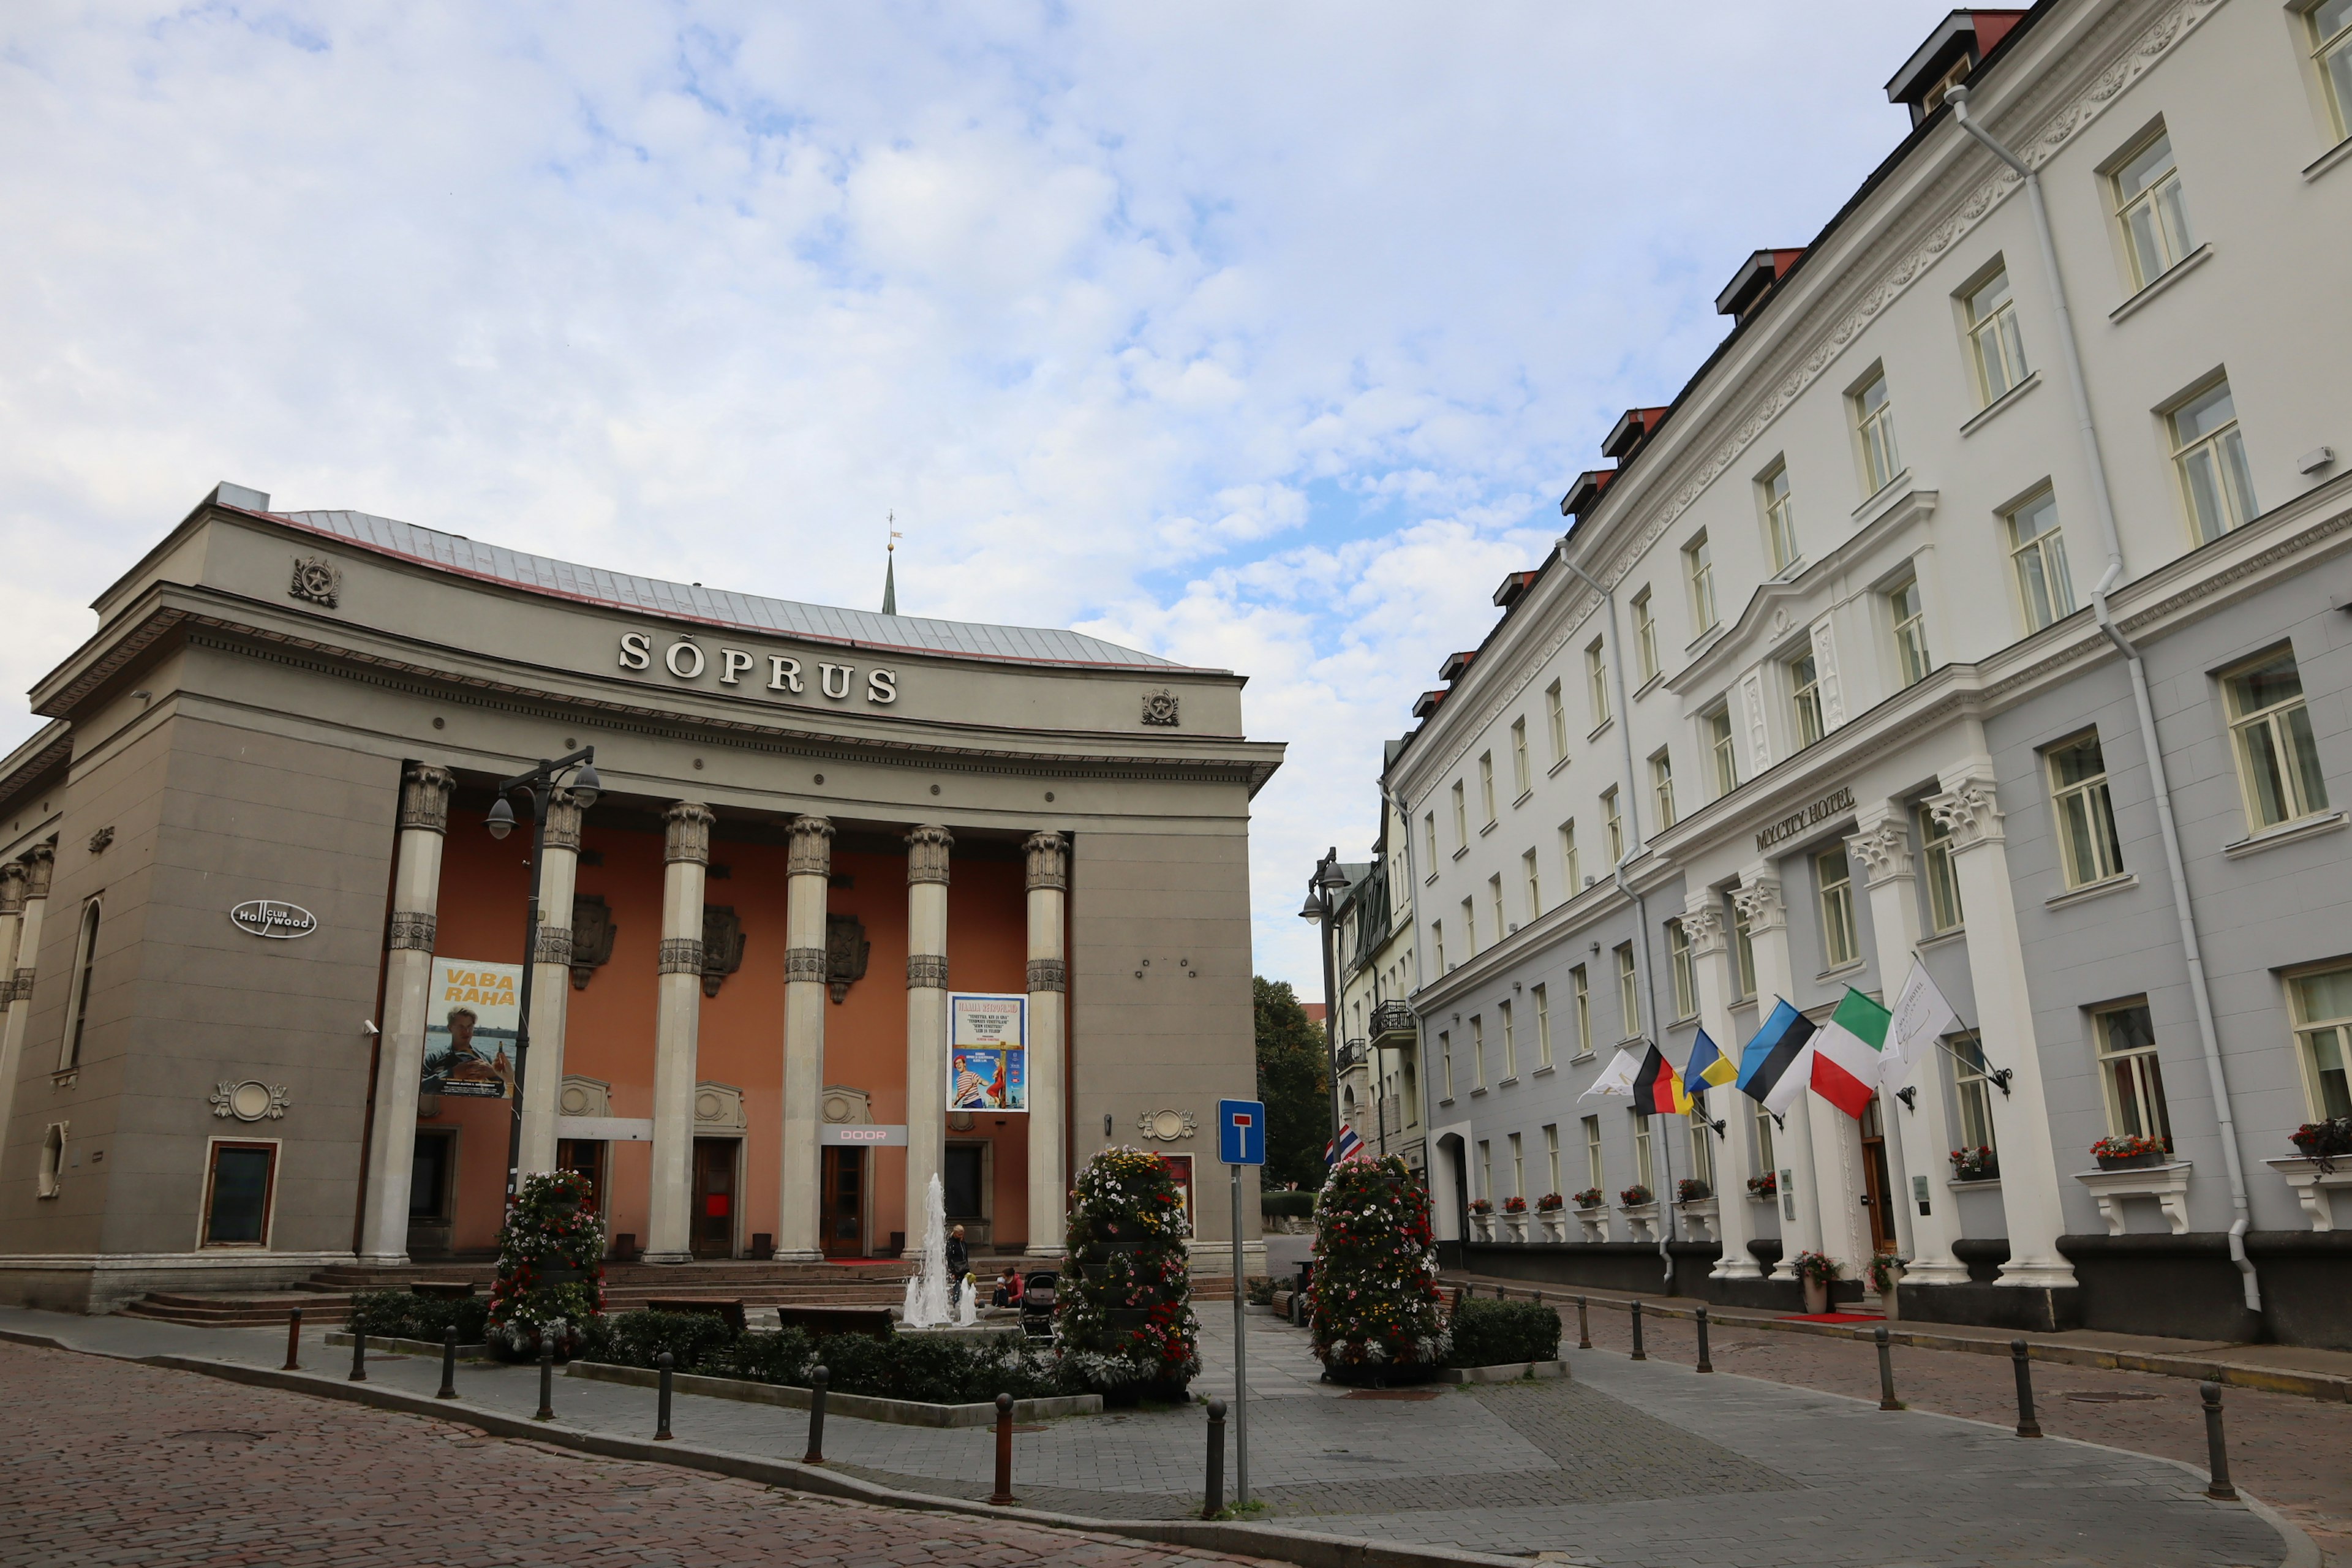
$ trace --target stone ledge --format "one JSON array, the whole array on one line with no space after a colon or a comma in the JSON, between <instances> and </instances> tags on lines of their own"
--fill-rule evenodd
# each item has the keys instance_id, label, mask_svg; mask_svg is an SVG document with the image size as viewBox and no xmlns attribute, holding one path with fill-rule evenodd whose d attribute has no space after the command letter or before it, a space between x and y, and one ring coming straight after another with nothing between
<instances>
[{"instance_id":1,"label":"stone ledge","mask_svg":"<svg viewBox=\"0 0 2352 1568\"><path fill-rule=\"evenodd\" d=\"M1569 1378L1572 1375L1565 1360L1516 1363L1502 1363L1476 1367L1439 1369L1437 1382L1452 1384L1498 1384L1528 1379L1545 1380Z\"/></svg>"},{"instance_id":2,"label":"stone ledge","mask_svg":"<svg viewBox=\"0 0 2352 1568\"><path fill-rule=\"evenodd\" d=\"M830 1414L888 1424L945 1428L993 1426L998 1415L994 1404L936 1405L829 1391L826 1408ZM687 1373L673 1373L674 1392L803 1409L809 1408L811 1390L795 1386ZM1099 1394L1083 1394L1014 1401L1013 1413L1015 1421L1035 1421L1065 1416L1101 1414L1105 1403ZM565 1375L649 1388L658 1385L659 1373L656 1370L577 1361L568 1363Z\"/></svg>"}]
</instances>

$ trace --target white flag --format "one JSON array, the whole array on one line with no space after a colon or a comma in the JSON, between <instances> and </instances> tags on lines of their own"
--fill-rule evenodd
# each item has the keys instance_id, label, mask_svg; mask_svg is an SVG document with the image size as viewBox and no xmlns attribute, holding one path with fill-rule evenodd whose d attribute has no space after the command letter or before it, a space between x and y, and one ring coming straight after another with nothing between
<instances>
[{"instance_id":1,"label":"white flag","mask_svg":"<svg viewBox=\"0 0 2352 1568\"><path fill-rule=\"evenodd\" d=\"M1580 1100L1596 1095L1631 1098L1642 1059L1622 1047L1617 1057L1592 1084L1579 1096Z\"/></svg>"},{"instance_id":2,"label":"white flag","mask_svg":"<svg viewBox=\"0 0 2352 1568\"><path fill-rule=\"evenodd\" d=\"M1910 973L1893 1007L1884 1054L1887 1059L1882 1080L1897 1087L1908 1079L1912 1067L1932 1053L1939 1037L1958 1021L1958 1016L1937 987L1916 954Z\"/></svg>"}]
</instances>

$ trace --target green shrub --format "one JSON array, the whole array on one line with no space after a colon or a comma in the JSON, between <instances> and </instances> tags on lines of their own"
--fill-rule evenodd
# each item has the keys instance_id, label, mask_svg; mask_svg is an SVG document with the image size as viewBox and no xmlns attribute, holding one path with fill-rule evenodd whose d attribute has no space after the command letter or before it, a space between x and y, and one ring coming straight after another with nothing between
<instances>
[{"instance_id":1,"label":"green shrub","mask_svg":"<svg viewBox=\"0 0 2352 1568\"><path fill-rule=\"evenodd\" d=\"M1265 1276L1248 1277L1245 1282L1245 1300L1249 1304L1265 1306L1272 1305L1276 1284L1272 1278Z\"/></svg>"},{"instance_id":2,"label":"green shrub","mask_svg":"<svg viewBox=\"0 0 2352 1568\"><path fill-rule=\"evenodd\" d=\"M1453 1343L1445 1364L1457 1368L1558 1360L1562 1324L1555 1310L1534 1302L1473 1299L1464 1300L1452 1315Z\"/></svg>"},{"instance_id":3,"label":"green shrub","mask_svg":"<svg viewBox=\"0 0 2352 1568\"><path fill-rule=\"evenodd\" d=\"M590 1320L586 1327L586 1342L580 1353L588 1359L636 1367L655 1368L658 1354L666 1351L674 1356L674 1369L680 1372L702 1371L707 1359L724 1353L738 1336L723 1317L705 1313L646 1310L627 1312Z\"/></svg>"},{"instance_id":4,"label":"green shrub","mask_svg":"<svg viewBox=\"0 0 2352 1568\"><path fill-rule=\"evenodd\" d=\"M1312 1191L1270 1191L1261 1193L1261 1211L1263 1215L1292 1218L1308 1218L1313 1215L1318 1194Z\"/></svg>"},{"instance_id":5,"label":"green shrub","mask_svg":"<svg viewBox=\"0 0 2352 1568\"><path fill-rule=\"evenodd\" d=\"M419 1296L401 1289L352 1293L346 1327L379 1338L401 1338L441 1343L449 1326L457 1326L460 1343L478 1344L483 1341L489 1302L482 1299L446 1299Z\"/></svg>"},{"instance_id":6,"label":"green shrub","mask_svg":"<svg viewBox=\"0 0 2352 1568\"><path fill-rule=\"evenodd\" d=\"M676 1371L806 1388L813 1366L824 1365L833 1392L937 1404L988 1403L1002 1392L1024 1400L1084 1391L1052 1361L1024 1348L974 1345L931 1335L895 1335L887 1341L859 1333L812 1337L801 1329L738 1333L716 1315L635 1310L591 1321L584 1359L650 1369L664 1350L672 1353Z\"/></svg>"}]
</instances>

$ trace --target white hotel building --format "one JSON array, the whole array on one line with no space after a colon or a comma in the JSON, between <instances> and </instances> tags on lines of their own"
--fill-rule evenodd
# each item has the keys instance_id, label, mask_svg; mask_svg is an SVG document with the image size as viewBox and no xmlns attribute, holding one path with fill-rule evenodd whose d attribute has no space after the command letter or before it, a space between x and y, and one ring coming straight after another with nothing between
<instances>
[{"instance_id":1,"label":"white hotel building","mask_svg":"<svg viewBox=\"0 0 2352 1568\"><path fill-rule=\"evenodd\" d=\"M1717 302L1733 328L1671 405L1628 412L1562 504L1574 521L1555 555L1497 591L1502 617L1476 649L1452 657L1383 781L1410 827L1396 900L1411 899L1423 1113L1443 1234L1481 1270L1598 1285L1655 1285L1667 1228L1684 1293L1793 1305L1789 1258L1822 1248L1855 1278L1874 1250L1905 1257L1906 1316L2349 1345L2351 1162L2325 1173L2289 1141L2300 1125L2351 1114L2352 805L2352 390L2347 257L2352 255L2352 0L2049 0L2029 11L1954 12L1888 86L1915 127L1811 245L1752 256ZM1680 1065L1701 1026L1734 1058L1779 995L1820 1019L1850 985L1891 997L1917 954L1961 1015L1948 1051L1858 1123L1813 1096L1779 1127L1739 1094L1713 1090L1707 1119L1638 1121L1622 1099L1579 1098L1624 1042L1655 1041ZM1465 1205L1595 1187L1603 1205L1482 1245ZM2089 1145L2127 1132L2167 1145L2154 1167L2101 1172ZM1964 1181L1950 1154L1989 1147L1991 1176ZM1696 1173L1715 1195L1677 1205L1674 1183ZM1962 122L1964 116L2032 170L2031 183Z\"/></svg>"}]
</instances>

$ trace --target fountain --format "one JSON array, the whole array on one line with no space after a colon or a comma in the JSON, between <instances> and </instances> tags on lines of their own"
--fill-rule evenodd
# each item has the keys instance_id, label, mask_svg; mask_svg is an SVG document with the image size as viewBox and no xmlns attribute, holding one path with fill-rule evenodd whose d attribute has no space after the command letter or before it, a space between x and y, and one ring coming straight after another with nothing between
<instances>
[{"instance_id":1,"label":"fountain","mask_svg":"<svg viewBox=\"0 0 2352 1568\"><path fill-rule=\"evenodd\" d=\"M908 1280L901 1321L908 1328L931 1328L946 1324L950 1321L943 1188L940 1175L933 1174L929 1183L922 1242L916 1270ZM966 1291L962 1301L963 1323L971 1323L971 1292Z\"/></svg>"}]
</instances>

